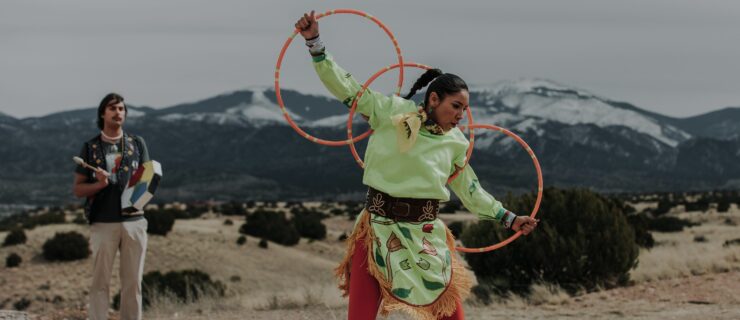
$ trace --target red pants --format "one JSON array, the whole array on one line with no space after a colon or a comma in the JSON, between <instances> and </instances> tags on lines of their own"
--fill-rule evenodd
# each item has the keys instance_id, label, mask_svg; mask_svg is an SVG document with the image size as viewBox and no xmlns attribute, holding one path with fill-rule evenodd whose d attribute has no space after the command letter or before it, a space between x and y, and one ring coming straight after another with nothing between
<instances>
[{"instance_id":1,"label":"red pants","mask_svg":"<svg viewBox=\"0 0 740 320\"><path fill-rule=\"evenodd\" d=\"M356 242L351 264L351 272L349 290L349 305L348 320L375 320L377 315L381 299L380 288L377 280L368 273L367 249L364 245L364 241L362 239ZM451 316L440 318L443 320L464 320L464 313L460 301L457 301L457 307L455 312Z\"/></svg>"}]
</instances>

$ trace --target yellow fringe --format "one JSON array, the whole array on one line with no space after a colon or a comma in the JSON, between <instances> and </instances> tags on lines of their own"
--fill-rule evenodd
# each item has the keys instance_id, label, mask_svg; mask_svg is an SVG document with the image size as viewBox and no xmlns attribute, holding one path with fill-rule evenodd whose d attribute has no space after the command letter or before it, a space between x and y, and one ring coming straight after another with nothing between
<instances>
[{"instance_id":1,"label":"yellow fringe","mask_svg":"<svg viewBox=\"0 0 740 320\"><path fill-rule=\"evenodd\" d=\"M452 280L446 289L436 301L428 305L422 306L411 305L395 298L391 293L392 284L387 281L375 262L372 248L375 237L370 222L371 214L364 210L353 232L347 240L347 248L346 255L340 264L335 270L335 275L339 281L339 287L345 298L349 293L349 281L351 266L351 261L355 248L356 241L362 239L367 249L368 272L377 280L381 289L382 301L380 307L381 315L386 316L392 311L404 311L416 320L435 320L453 314L457 307L457 301L463 302L470 293L472 282L470 275L454 253L455 240L450 231L446 229L447 239L447 245L452 254Z\"/></svg>"}]
</instances>

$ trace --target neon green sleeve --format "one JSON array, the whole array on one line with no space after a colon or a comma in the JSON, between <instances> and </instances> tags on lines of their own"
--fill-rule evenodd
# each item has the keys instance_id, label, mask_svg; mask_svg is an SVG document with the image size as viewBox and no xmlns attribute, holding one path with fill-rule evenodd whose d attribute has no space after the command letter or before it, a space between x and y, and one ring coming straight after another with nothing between
<instances>
[{"instance_id":1,"label":"neon green sleeve","mask_svg":"<svg viewBox=\"0 0 740 320\"><path fill-rule=\"evenodd\" d=\"M472 167L467 164L457 178L450 183L450 188L458 197L466 208L473 213L478 215L479 219L484 220L490 220L501 221L508 211L503 206L501 202L496 199L482 188L476 175Z\"/></svg>"},{"instance_id":2,"label":"neon green sleeve","mask_svg":"<svg viewBox=\"0 0 740 320\"><path fill-rule=\"evenodd\" d=\"M313 64L318 76L328 90L338 99L350 108L358 92L362 87L352 76L336 63L328 53L313 57ZM403 99L390 97L369 89L364 92L357 106L357 112L369 117L369 122L372 128L377 128L383 123L390 123L390 117L395 110L400 107L395 105L403 103L408 104L410 101Z\"/></svg>"}]
</instances>

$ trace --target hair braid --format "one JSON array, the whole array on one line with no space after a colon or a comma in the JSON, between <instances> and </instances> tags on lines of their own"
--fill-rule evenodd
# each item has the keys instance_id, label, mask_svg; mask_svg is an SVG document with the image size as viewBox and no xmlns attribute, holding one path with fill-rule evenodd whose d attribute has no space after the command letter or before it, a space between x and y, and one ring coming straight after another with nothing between
<instances>
[{"instance_id":1,"label":"hair braid","mask_svg":"<svg viewBox=\"0 0 740 320\"><path fill-rule=\"evenodd\" d=\"M426 86L437 77L443 74L442 70L434 68L436 69L430 69L420 76L413 85L408 94L403 98L409 99L415 95L418 90L423 88Z\"/></svg>"}]
</instances>

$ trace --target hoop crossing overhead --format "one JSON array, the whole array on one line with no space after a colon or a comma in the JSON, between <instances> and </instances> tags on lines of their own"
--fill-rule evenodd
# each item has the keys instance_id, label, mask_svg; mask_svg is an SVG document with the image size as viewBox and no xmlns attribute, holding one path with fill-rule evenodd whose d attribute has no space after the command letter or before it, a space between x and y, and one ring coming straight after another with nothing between
<instances>
[{"instance_id":1,"label":"hoop crossing overhead","mask_svg":"<svg viewBox=\"0 0 740 320\"><path fill-rule=\"evenodd\" d=\"M405 63L397 40L388 27L375 17L362 11L351 9L335 9L316 15L316 20L335 14L351 14L367 18L380 27L388 36L392 42L397 56L397 63L383 68L377 72L363 84L362 88L358 91L350 109L347 124L347 140L332 140L320 139L305 132L293 121L282 99L280 88L280 69L287 49L301 30L295 29L283 45L278 58L275 71L275 91L278 104L287 122L298 134L312 142L329 146L349 146L351 153L360 167L364 169L364 164L353 144L373 134L371 130L357 136L352 135L352 121L358 102L371 83L383 74L393 69L399 69L399 76L395 94L399 96L402 88L405 67L418 68L428 70L429 66L412 62ZM533 162L537 176L537 197L532 211L529 216L534 218L539 209L543 194L543 179L540 165L534 152L522 138L508 130L494 125L474 123L471 109L467 109L469 137L470 144L466 154L466 165L472 155L474 140L474 129L482 129L498 131L514 139L526 150ZM522 235L521 230L503 241L486 247L476 248L455 247L457 251L469 253L481 253L498 249L510 243ZM449 177L447 183L453 181L464 168L458 168L453 175ZM464 131L464 125L459 128Z\"/></svg>"},{"instance_id":2,"label":"hoop crossing overhead","mask_svg":"<svg viewBox=\"0 0 740 320\"><path fill-rule=\"evenodd\" d=\"M342 146L359 141L369 136L372 132L372 129L356 137L351 137L347 140L328 140L319 138L307 133L298 126L291 118L286 108L281 95L280 84L280 69L286 52L293 40L301 31L296 28L285 42L280 52L277 62L275 72L275 81L274 81L276 97L284 117L291 127L303 137L313 142L324 145L331 146ZM398 43L395 37L388 27L375 17L359 10L349 9L337 9L321 13L316 16L317 20L336 14L352 14L367 18L379 26L388 36L392 42L396 52L398 64L403 65L403 57ZM400 95L401 89L403 84L404 72L402 66L399 70L399 77L396 91L396 95Z\"/></svg>"},{"instance_id":3,"label":"hoop crossing overhead","mask_svg":"<svg viewBox=\"0 0 740 320\"><path fill-rule=\"evenodd\" d=\"M371 83L386 72L396 68L401 68L401 64L395 64L383 68L377 72L366 81L358 92L351 107L347 123L347 130L348 140L350 141L349 146L352 154L359 166L364 169L364 163L360 157L351 138L352 138L352 119L356 110L359 100L366 91ZM469 128L469 137L470 144L467 150L465 164L466 166L472 154L474 142L474 133L472 128ZM427 70L432 69L432 67L425 65L412 62L404 63L403 67L413 67ZM448 184L454 180L458 176L462 169L461 167L449 177L447 182ZM473 117L470 108L467 108L468 123L473 125Z\"/></svg>"}]
</instances>

